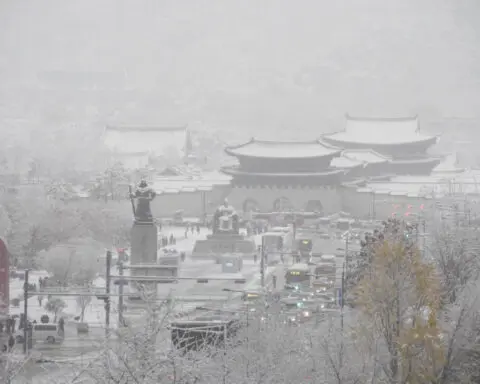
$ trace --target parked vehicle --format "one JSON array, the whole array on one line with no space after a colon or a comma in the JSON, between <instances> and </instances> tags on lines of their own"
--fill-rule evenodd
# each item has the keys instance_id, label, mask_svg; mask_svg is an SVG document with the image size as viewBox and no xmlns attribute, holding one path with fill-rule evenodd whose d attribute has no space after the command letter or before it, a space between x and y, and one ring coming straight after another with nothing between
<instances>
[{"instance_id":1,"label":"parked vehicle","mask_svg":"<svg viewBox=\"0 0 480 384\"><path fill-rule=\"evenodd\" d=\"M64 335L58 324L51 324L33 324L32 338L34 342L46 342L50 344L53 344L57 342L62 342L64 338ZM24 343L23 329L17 331L15 335L15 339L17 343Z\"/></svg>"}]
</instances>

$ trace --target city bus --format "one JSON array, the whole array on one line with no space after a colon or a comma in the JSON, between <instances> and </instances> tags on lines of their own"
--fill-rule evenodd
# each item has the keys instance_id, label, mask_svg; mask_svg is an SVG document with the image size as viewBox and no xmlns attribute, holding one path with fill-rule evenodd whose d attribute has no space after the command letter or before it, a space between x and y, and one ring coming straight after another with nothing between
<instances>
[{"instance_id":1,"label":"city bus","mask_svg":"<svg viewBox=\"0 0 480 384\"><path fill-rule=\"evenodd\" d=\"M305 264L295 264L290 267L287 270L285 278L285 284L287 288L303 289L307 289L310 287L311 271L309 265Z\"/></svg>"}]
</instances>

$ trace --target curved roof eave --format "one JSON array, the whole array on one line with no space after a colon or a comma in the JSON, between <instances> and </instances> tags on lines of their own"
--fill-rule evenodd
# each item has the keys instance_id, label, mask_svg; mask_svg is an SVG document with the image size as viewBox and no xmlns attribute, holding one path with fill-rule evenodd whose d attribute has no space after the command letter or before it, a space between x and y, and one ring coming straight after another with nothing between
<instances>
[{"instance_id":1,"label":"curved roof eave","mask_svg":"<svg viewBox=\"0 0 480 384\"><path fill-rule=\"evenodd\" d=\"M418 140L392 143L370 142L361 142L350 140L342 140L333 138L328 136L328 134L322 136L323 139L327 141L331 144L335 146L344 147L349 147L349 145L360 146L366 148L391 147L398 147L407 145L418 144L425 144L432 145L436 143L440 136L435 136L420 138ZM332 133L331 136L335 135L335 133Z\"/></svg>"},{"instance_id":2,"label":"curved roof eave","mask_svg":"<svg viewBox=\"0 0 480 384\"><path fill-rule=\"evenodd\" d=\"M104 129L104 134L108 131L127 132L140 132L138 133L147 132L182 132L188 129L188 125L170 126L126 126L106 125Z\"/></svg>"},{"instance_id":3,"label":"curved roof eave","mask_svg":"<svg viewBox=\"0 0 480 384\"><path fill-rule=\"evenodd\" d=\"M413 116L395 117L369 117L353 116L346 112L345 117L347 120L360 121L386 122L396 122L413 121L418 120L418 114L412 115Z\"/></svg>"},{"instance_id":4,"label":"curved roof eave","mask_svg":"<svg viewBox=\"0 0 480 384\"><path fill-rule=\"evenodd\" d=\"M335 175L346 174L349 170L341 169L333 169L323 172L313 172L279 173L271 173L251 172L247 172L237 169L230 167L222 167L220 172L233 176L249 176L272 177L312 177L319 176L317 177L326 176L331 176Z\"/></svg>"},{"instance_id":5,"label":"curved roof eave","mask_svg":"<svg viewBox=\"0 0 480 384\"><path fill-rule=\"evenodd\" d=\"M225 147L224 151L228 155L239 158L243 157L244 158L271 159L275 160L304 159L309 159L333 156L339 156L343 150L329 143L326 143L319 139L310 141L277 141L257 140L252 137L248 142L238 145ZM289 145L301 145L303 144L308 145L317 144L319 148L324 147L325 149L325 153L320 153L309 156L265 156L260 153L256 154L248 154L238 153L236 150L243 148L254 143L261 144L275 144L288 146Z\"/></svg>"}]
</instances>

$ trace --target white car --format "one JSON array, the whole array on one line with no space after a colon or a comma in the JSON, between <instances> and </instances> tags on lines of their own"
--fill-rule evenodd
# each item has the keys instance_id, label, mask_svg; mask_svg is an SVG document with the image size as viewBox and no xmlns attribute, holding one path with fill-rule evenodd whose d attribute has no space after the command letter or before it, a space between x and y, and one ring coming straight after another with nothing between
<instances>
[{"instance_id":1,"label":"white car","mask_svg":"<svg viewBox=\"0 0 480 384\"><path fill-rule=\"evenodd\" d=\"M57 324L43 324L39 323L33 325L32 338L34 342L46 342L50 344L53 344L57 342L62 342L64 338L64 335ZM17 343L24 343L24 338L23 329L19 329L15 334L15 339Z\"/></svg>"}]
</instances>

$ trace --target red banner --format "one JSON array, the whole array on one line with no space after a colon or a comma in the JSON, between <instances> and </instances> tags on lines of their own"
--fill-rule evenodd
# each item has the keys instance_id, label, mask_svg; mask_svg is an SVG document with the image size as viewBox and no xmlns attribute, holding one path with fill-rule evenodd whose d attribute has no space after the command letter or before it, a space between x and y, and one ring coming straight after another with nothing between
<instances>
[{"instance_id":1,"label":"red banner","mask_svg":"<svg viewBox=\"0 0 480 384\"><path fill-rule=\"evenodd\" d=\"M9 297L9 254L5 244L1 238L0 241L0 314L4 315L8 314L10 298Z\"/></svg>"}]
</instances>

